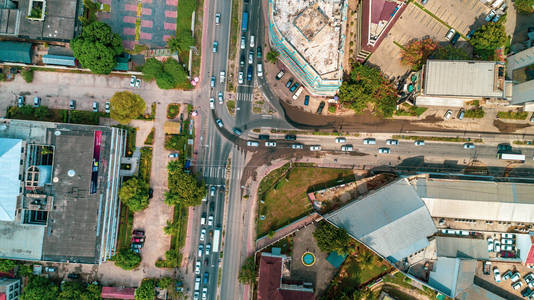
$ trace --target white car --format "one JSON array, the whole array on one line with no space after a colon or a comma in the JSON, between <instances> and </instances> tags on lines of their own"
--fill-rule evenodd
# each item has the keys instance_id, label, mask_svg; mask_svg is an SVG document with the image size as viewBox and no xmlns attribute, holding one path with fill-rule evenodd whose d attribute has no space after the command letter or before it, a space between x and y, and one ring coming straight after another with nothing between
<instances>
[{"instance_id":1,"label":"white car","mask_svg":"<svg viewBox=\"0 0 534 300\"><path fill-rule=\"evenodd\" d=\"M196 261L195 266L195 274L198 275L200 274L201 263L200 261Z\"/></svg>"},{"instance_id":2,"label":"white car","mask_svg":"<svg viewBox=\"0 0 534 300\"><path fill-rule=\"evenodd\" d=\"M254 58L254 54L253 51L249 51L248 60L248 64L252 64L254 61L253 62Z\"/></svg>"},{"instance_id":3,"label":"white car","mask_svg":"<svg viewBox=\"0 0 534 300\"><path fill-rule=\"evenodd\" d=\"M239 84L243 84L244 82L244 75L243 71L240 71L238 75L238 82Z\"/></svg>"},{"instance_id":4,"label":"white car","mask_svg":"<svg viewBox=\"0 0 534 300\"><path fill-rule=\"evenodd\" d=\"M519 290L522 286L523 285L521 281L519 281L513 284L512 285L513 289L515 290Z\"/></svg>"},{"instance_id":5,"label":"white car","mask_svg":"<svg viewBox=\"0 0 534 300\"><path fill-rule=\"evenodd\" d=\"M193 300L199 300L200 298L199 299L200 295L199 297L199 293L200 292L196 291L195 290Z\"/></svg>"},{"instance_id":6,"label":"white car","mask_svg":"<svg viewBox=\"0 0 534 300\"><path fill-rule=\"evenodd\" d=\"M464 143L464 149L475 149L475 145L472 143Z\"/></svg>"},{"instance_id":7,"label":"white car","mask_svg":"<svg viewBox=\"0 0 534 300\"><path fill-rule=\"evenodd\" d=\"M130 87L135 87L136 81L136 77L137 76L133 75L131 77L130 83Z\"/></svg>"},{"instance_id":8,"label":"white car","mask_svg":"<svg viewBox=\"0 0 534 300\"><path fill-rule=\"evenodd\" d=\"M455 30L451 28L447 33L446 36L445 36L448 41L450 41L456 32Z\"/></svg>"},{"instance_id":9,"label":"white car","mask_svg":"<svg viewBox=\"0 0 534 300\"><path fill-rule=\"evenodd\" d=\"M105 103L105 112L109 114L110 112L110 102L108 101L106 102Z\"/></svg>"},{"instance_id":10,"label":"white car","mask_svg":"<svg viewBox=\"0 0 534 300\"><path fill-rule=\"evenodd\" d=\"M249 43L250 48L253 48L255 45L255 37L256 36L252 35L250 37L250 45Z\"/></svg>"},{"instance_id":11,"label":"white car","mask_svg":"<svg viewBox=\"0 0 534 300\"><path fill-rule=\"evenodd\" d=\"M514 237L514 235L509 233L501 233L501 238L506 239L513 239Z\"/></svg>"},{"instance_id":12,"label":"white car","mask_svg":"<svg viewBox=\"0 0 534 300\"><path fill-rule=\"evenodd\" d=\"M242 36L241 38L240 47L241 49L245 49L246 45L246 40L245 36Z\"/></svg>"},{"instance_id":13,"label":"white car","mask_svg":"<svg viewBox=\"0 0 534 300\"><path fill-rule=\"evenodd\" d=\"M292 144L291 147L293 149L303 149L303 145L301 144Z\"/></svg>"},{"instance_id":14,"label":"white car","mask_svg":"<svg viewBox=\"0 0 534 300\"><path fill-rule=\"evenodd\" d=\"M338 143L344 143L346 142L346 138L342 137L339 137L335 139L335 142Z\"/></svg>"},{"instance_id":15,"label":"white car","mask_svg":"<svg viewBox=\"0 0 534 300\"><path fill-rule=\"evenodd\" d=\"M203 253L203 246L201 243L198 248L198 255L196 255L200 258L202 257Z\"/></svg>"},{"instance_id":16,"label":"white car","mask_svg":"<svg viewBox=\"0 0 534 300\"><path fill-rule=\"evenodd\" d=\"M309 147L310 151L319 151L321 150L321 146L319 145L313 145Z\"/></svg>"},{"instance_id":17,"label":"white car","mask_svg":"<svg viewBox=\"0 0 534 300\"><path fill-rule=\"evenodd\" d=\"M265 147L276 147L276 142L268 141L266 142L265 143Z\"/></svg>"},{"instance_id":18,"label":"white car","mask_svg":"<svg viewBox=\"0 0 534 300\"><path fill-rule=\"evenodd\" d=\"M515 272L511 277L512 278L510 278L513 283L519 281L520 281L521 277L519 272Z\"/></svg>"},{"instance_id":19,"label":"white car","mask_svg":"<svg viewBox=\"0 0 534 300\"><path fill-rule=\"evenodd\" d=\"M222 121L223 120L217 119L216 122L216 123L221 129L224 125Z\"/></svg>"},{"instance_id":20,"label":"white car","mask_svg":"<svg viewBox=\"0 0 534 300\"><path fill-rule=\"evenodd\" d=\"M388 139L387 141L386 139L386 144L389 145L397 145L399 144L398 140L392 139Z\"/></svg>"},{"instance_id":21,"label":"white car","mask_svg":"<svg viewBox=\"0 0 534 300\"><path fill-rule=\"evenodd\" d=\"M207 289L205 286L202 290L202 300L206 300L207 298Z\"/></svg>"},{"instance_id":22,"label":"white car","mask_svg":"<svg viewBox=\"0 0 534 300\"><path fill-rule=\"evenodd\" d=\"M494 278L497 283L499 283L501 281L501 277L498 267L494 267L493 271L494 273Z\"/></svg>"},{"instance_id":23,"label":"white car","mask_svg":"<svg viewBox=\"0 0 534 300\"><path fill-rule=\"evenodd\" d=\"M206 233L206 229L202 229L200 235L200 241L203 241L201 242L205 241Z\"/></svg>"},{"instance_id":24,"label":"white car","mask_svg":"<svg viewBox=\"0 0 534 300\"><path fill-rule=\"evenodd\" d=\"M379 148L378 151L379 153L384 154L388 154L390 153L390 149L388 148Z\"/></svg>"},{"instance_id":25,"label":"white car","mask_svg":"<svg viewBox=\"0 0 534 300\"><path fill-rule=\"evenodd\" d=\"M425 144L426 143L422 140L418 140L414 142L414 145L417 146L424 146Z\"/></svg>"},{"instance_id":26,"label":"white car","mask_svg":"<svg viewBox=\"0 0 534 300\"><path fill-rule=\"evenodd\" d=\"M528 274L524 276L524 279L528 286L532 289L534 286L534 275L532 273L528 273Z\"/></svg>"},{"instance_id":27,"label":"white car","mask_svg":"<svg viewBox=\"0 0 534 300\"><path fill-rule=\"evenodd\" d=\"M351 145L345 145L341 146L341 151L343 151L348 152L353 151L353 146Z\"/></svg>"},{"instance_id":28,"label":"white car","mask_svg":"<svg viewBox=\"0 0 534 300\"><path fill-rule=\"evenodd\" d=\"M212 110L215 109L215 104L214 106L215 101L214 103L214 98L210 98L209 103L210 110L211 108Z\"/></svg>"},{"instance_id":29,"label":"white car","mask_svg":"<svg viewBox=\"0 0 534 300\"><path fill-rule=\"evenodd\" d=\"M363 143L366 144L372 145L376 144L376 140L373 138L367 138L363 140Z\"/></svg>"},{"instance_id":30,"label":"white car","mask_svg":"<svg viewBox=\"0 0 534 300\"><path fill-rule=\"evenodd\" d=\"M247 141L247 146L252 147L257 147L259 146L259 142L255 141Z\"/></svg>"},{"instance_id":31,"label":"white car","mask_svg":"<svg viewBox=\"0 0 534 300\"><path fill-rule=\"evenodd\" d=\"M140 86L141 80L139 79L137 79L135 85L136 88L140 88Z\"/></svg>"},{"instance_id":32,"label":"white car","mask_svg":"<svg viewBox=\"0 0 534 300\"><path fill-rule=\"evenodd\" d=\"M502 239L501 242L503 245L513 245L513 240L509 239Z\"/></svg>"},{"instance_id":33,"label":"white car","mask_svg":"<svg viewBox=\"0 0 534 300\"><path fill-rule=\"evenodd\" d=\"M449 120L452 114L452 112L453 111L449 110L445 113L444 118L445 120Z\"/></svg>"},{"instance_id":34,"label":"white car","mask_svg":"<svg viewBox=\"0 0 534 300\"><path fill-rule=\"evenodd\" d=\"M492 238L488 238L487 243L488 241L488 252L493 252L494 248L493 240Z\"/></svg>"},{"instance_id":35,"label":"white car","mask_svg":"<svg viewBox=\"0 0 534 300\"><path fill-rule=\"evenodd\" d=\"M218 93L218 98L219 104L223 104L224 98L223 93L221 92Z\"/></svg>"},{"instance_id":36,"label":"white car","mask_svg":"<svg viewBox=\"0 0 534 300\"><path fill-rule=\"evenodd\" d=\"M495 240L494 245L494 251L498 253L499 252L501 251L501 244L499 240Z\"/></svg>"},{"instance_id":37,"label":"white car","mask_svg":"<svg viewBox=\"0 0 534 300\"><path fill-rule=\"evenodd\" d=\"M211 248L211 244L209 243L207 244L206 245L205 255L208 256L210 253Z\"/></svg>"},{"instance_id":38,"label":"white car","mask_svg":"<svg viewBox=\"0 0 534 300\"><path fill-rule=\"evenodd\" d=\"M221 16L220 13L216 13L215 20L216 25L220 25L220 20Z\"/></svg>"},{"instance_id":39,"label":"white car","mask_svg":"<svg viewBox=\"0 0 534 300\"><path fill-rule=\"evenodd\" d=\"M501 248L502 250L507 251L513 251L514 247L513 249L513 246L509 245L502 245Z\"/></svg>"},{"instance_id":40,"label":"white car","mask_svg":"<svg viewBox=\"0 0 534 300\"><path fill-rule=\"evenodd\" d=\"M213 221L214 219L213 215L209 215L211 216L208 216L208 226L212 226L213 225Z\"/></svg>"},{"instance_id":41,"label":"white car","mask_svg":"<svg viewBox=\"0 0 534 300\"><path fill-rule=\"evenodd\" d=\"M220 82L223 83L224 83L225 79L225 71L220 71Z\"/></svg>"}]
</instances>

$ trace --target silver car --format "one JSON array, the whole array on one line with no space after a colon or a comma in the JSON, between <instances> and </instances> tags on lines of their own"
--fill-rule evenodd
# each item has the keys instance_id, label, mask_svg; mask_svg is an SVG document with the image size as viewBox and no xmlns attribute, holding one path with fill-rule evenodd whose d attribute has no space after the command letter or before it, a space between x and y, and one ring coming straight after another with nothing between
<instances>
[{"instance_id":1,"label":"silver car","mask_svg":"<svg viewBox=\"0 0 534 300\"><path fill-rule=\"evenodd\" d=\"M321 150L321 146L319 145L313 145L311 146L310 147L310 151L319 151Z\"/></svg>"},{"instance_id":2,"label":"silver car","mask_svg":"<svg viewBox=\"0 0 534 300\"><path fill-rule=\"evenodd\" d=\"M259 142L255 141L247 141L247 146L252 147L257 147L259 146Z\"/></svg>"},{"instance_id":3,"label":"silver car","mask_svg":"<svg viewBox=\"0 0 534 300\"><path fill-rule=\"evenodd\" d=\"M265 141L265 147L276 147L277 143L276 145L276 142L271 141L267 141L266 143Z\"/></svg>"},{"instance_id":4,"label":"silver car","mask_svg":"<svg viewBox=\"0 0 534 300\"><path fill-rule=\"evenodd\" d=\"M389 154L390 153L390 149L388 148L379 148L378 151L379 149L379 153L385 154Z\"/></svg>"}]
</instances>

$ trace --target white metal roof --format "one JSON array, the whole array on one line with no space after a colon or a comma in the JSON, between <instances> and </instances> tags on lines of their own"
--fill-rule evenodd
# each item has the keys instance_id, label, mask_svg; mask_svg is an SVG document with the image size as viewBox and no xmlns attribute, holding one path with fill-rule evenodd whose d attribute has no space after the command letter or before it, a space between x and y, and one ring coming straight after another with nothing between
<instances>
[{"instance_id":1,"label":"white metal roof","mask_svg":"<svg viewBox=\"0 0 534 300\"><path fill-rule=\"evenodd\" d=\"M20 162L21 156L22 140L18 139L0 138L0 165L2 170L0 173L0 220L7 221L12 221L15 219L15 215L17 200L19 194L20 184L19 176L20 170Z\"/></svg>"},{"instance_id":2,"label":"white metal roof","mask_svg":"<svg viewBox=\"0 0 534 300\"><path fill-rule=\"evenodd\" d=\"M512 88L512 97L511 104L517 105L518 104L522 104L526 102L534 101L534 80L530 80L519 84L514 85Z\"/></svg>"},{"instance_id":3,"label":"white metal roof","mask_svg":"<svg viewBox=\"0 0 534 300\"><path fill-rule=\"evenodd\" d=\"M417 96L415 101L415 105L420 106L433 106L456 107L463 107L465 103L465 101L469 101L470 100L465 98L449 97L424 96ZM477 99L479 98L474 98Z\"/></svg>"},{"instance_id":4,"label":"white metal roof","mask_svg":"<svg viewBox=\"0 0 534 300\"><path fill-rule=\"evenodd\" d=\"M425 70L424 91L425 95L438 96L486 97L491 97L504 98L504 92L496 89L494 89L497 64L496 62L476 61L456 61L434 60L427 60Z\"/></svg>"}]
</instances>

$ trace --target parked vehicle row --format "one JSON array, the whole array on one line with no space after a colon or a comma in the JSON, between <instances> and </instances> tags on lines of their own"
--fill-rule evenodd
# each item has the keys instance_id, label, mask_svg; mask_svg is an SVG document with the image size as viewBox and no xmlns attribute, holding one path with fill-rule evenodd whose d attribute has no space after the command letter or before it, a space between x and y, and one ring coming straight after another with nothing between
<instances>
[{"instance_id":1,"label":"parked vehicle row","mask_svg":"<svg viewBox=\"0 0 534 300\"><path fill-rule=\"evenodd\" d=\"M22 108L25 104L25 96L19 95L17 98L17 107ZM41 105L41 98L36 96L33 100L33 108L39 108ZM69 109L71 110L75 110L76 108L76 100L71 99L69 102ZM92 111L94 112L98 112L99 110L99 103L95 101L94 101L92 105ZM110 102L108 101L106 102L105 103L105 112L109 114L110 112Z\"/></svg>"}]
</instances>

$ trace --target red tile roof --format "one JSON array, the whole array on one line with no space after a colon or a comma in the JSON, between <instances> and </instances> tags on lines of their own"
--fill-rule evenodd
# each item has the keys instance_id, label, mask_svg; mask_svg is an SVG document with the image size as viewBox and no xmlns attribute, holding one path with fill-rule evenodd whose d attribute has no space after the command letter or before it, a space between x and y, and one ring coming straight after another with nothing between
<instances>
[{"instance_id":1,"label":"red tile roof","mask_svg":"<svg viewBox=\"0 0 534 300\"><path fill-rule=\"evenodd\" d=\"M101 297L105 299L135 299L135 288L113 287L102 287Z\"/></svg>"},{"instance_id":2,"label":"red tile roof","mask_svg":"<svg viewBox=\"0 0 534 300\"><path fill-rule=\"evenodd\" d=\"M314 293L312 292L293 290L281 289L280 288L279 293L281 296L280 300L281 299L286 300L314 300Z\"/></svg>"},{"instance_id":3,"label":"red tile roof","mask_svg":"<svg viewBox=\"0 0 534 300\"><path fill-rule=\"evenodd\" d=\"M534 264L534 245L531 245L528 255L526 259L525 264Z\"/></svg>"}]
</instances>

